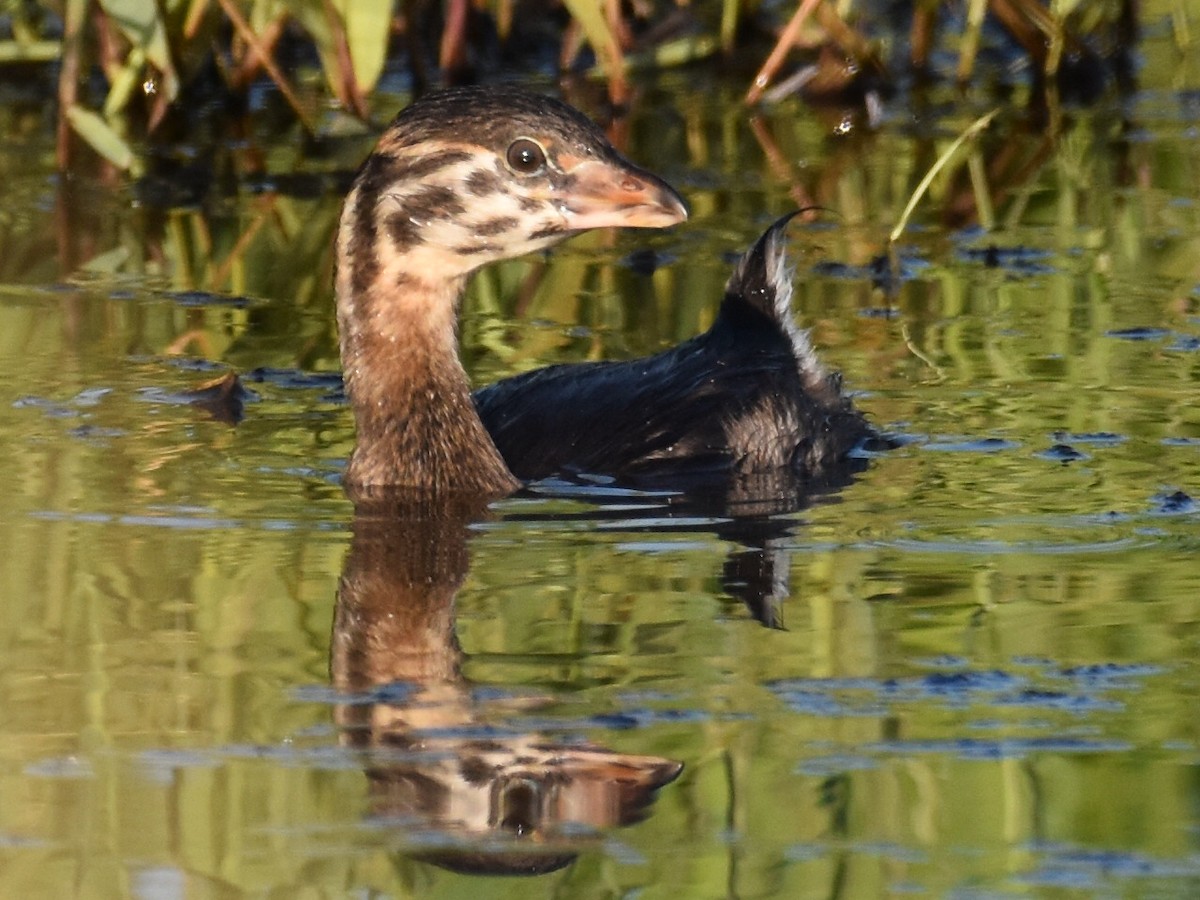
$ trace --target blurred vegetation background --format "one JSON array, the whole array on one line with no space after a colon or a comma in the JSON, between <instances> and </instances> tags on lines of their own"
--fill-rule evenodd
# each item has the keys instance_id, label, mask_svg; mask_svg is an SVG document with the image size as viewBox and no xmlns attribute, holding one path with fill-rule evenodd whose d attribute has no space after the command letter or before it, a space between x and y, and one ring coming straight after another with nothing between
<instances>
[{"instance_id":1,"label":"blurred vegetation background","mask_svg":"<svg viewBox=\"0 0 1200 900\"><path fill-rule=\"evenodd\" d=\"M862 100L870 111L877 98L910 78L949 77L966 83L1003 67L1022 66L1040 83L1084 99L1131 78L1130 48L1137 42L1141 2L1130 0L967 0L957 3L929 0L402 0L65 0L58 2L6 1L0 21L0 68L6 83L39 78L57 98L57 164L65 170L85 146L118 168L139 174L145 167L145 143L193 124L198 110L218 105L246 109L264 87L277 89L297 123L310 136L338 126L340 114L371 120L371 96L385 78L416 92L432 86L503 77L601 75L617 113L631 101L630 72L671 69L705 60L727 68L745 83L747 103L771 102L797 92L812 102ZM1167 4L1176 43L1182 49L1191 44L1188 2L1171 0Z\"/></svg>"}]
</instances>

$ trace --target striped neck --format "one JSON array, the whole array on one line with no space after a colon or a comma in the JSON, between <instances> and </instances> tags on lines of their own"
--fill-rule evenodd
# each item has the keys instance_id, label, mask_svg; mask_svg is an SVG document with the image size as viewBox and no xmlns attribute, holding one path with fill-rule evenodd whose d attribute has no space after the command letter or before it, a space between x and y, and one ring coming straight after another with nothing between
<instances>
[{"instance_id":1,"label":"striped neck","mask_svg":"<svg viewBox=\"0 0 1200 900\"><path fill-rule=\"evenodd\" d=\"M343 374L357 429L356 444L344 480L353 495L371 494L385 487L409 487L433 492L499 496L513 492L520 484L508 470L474 408L467 376L458 357L457 320L459 298L467 276L434 277L441 267L429 265L422 247L399 253L391 244L374 238L362 221L370 212L358 210L360 192L357 188L347 200L338 236L337 306Z\"/></svg>"}]
</instances>

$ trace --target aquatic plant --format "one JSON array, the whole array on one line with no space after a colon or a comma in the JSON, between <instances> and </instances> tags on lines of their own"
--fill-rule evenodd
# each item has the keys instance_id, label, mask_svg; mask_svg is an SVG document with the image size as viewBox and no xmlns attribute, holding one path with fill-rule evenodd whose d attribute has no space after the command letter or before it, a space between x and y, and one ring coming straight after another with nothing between
<instances>
[{"instance_id":1,"label":"aquatic plant","mask_svg":"<svg viewBox=\"0 0 1200 900\"><path fill-rule=\"evenodd\" d=\"M958 53L955 77L964 82L975 78L985 22L992 20L1027 57L1035 77L1086 95L1129 68L1120 60L1138 38L1137 6L1130 0L1087 3L1059 0L1045 7L1037 0L970 0L964 19L942 28L955 10L935 0L915 0L909 15L898 18L861 3L800 0L785 24L775 16L788 11L752 0L702 0L684 5L658 0L623 5L619 0L404 0L182 0L64 0L57 2L11 2L0 20L0 66L57 65L58 166L69 166L74 135L121 170L141 171L138 136L155 132L173 110L192 110L198 98L220 96L245 105L250 87L263 78L273 84L307 133L317 132L327 99L361 119L370 117L368 100L391 59L400 59L415 85L491 77L505 70L570 72L591 71L604 76L611 102L619 108L630 100L628 72L676 67L718 54L734 66L766 58L751 81L746 101L774 100L797 91L812 101L868 101L887 88L898 65L924 73L933 69L932 47L942 39ZM1188 44L1190 3L1172 3L1168 11L1179 47ZM767 92L797 54L796 70Z\"/></svg>"}]
</instances>

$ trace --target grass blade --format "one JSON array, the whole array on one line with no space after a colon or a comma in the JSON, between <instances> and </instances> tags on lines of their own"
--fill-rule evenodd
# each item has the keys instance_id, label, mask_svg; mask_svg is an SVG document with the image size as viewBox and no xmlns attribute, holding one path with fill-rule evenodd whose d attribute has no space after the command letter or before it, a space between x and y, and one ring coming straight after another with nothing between
<instances>
[{"instance_id":1,"label":"grass blade","mask_svg":"<svg viewBox=\"0 0 1200 900\"><path fill-rule=\"evenodd\" d=\"M976 120L963 131L938 158L926 173L909 199L898 222L889 235L889 243L895 243L907 226L908 220L938 174L945 168L961 146L984 130L1001 110L997 108Z\"/></svg>"}]
</instances>

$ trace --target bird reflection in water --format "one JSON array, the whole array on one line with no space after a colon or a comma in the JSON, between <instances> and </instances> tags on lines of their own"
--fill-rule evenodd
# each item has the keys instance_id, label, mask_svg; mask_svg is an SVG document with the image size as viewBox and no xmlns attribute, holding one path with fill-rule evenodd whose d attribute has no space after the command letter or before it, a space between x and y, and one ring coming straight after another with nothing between
<instances>
[{"instance_id":1,"label":"bird reflection in water","mask_svg":"<svg viewBox=\"0 0 1200 900\"><path fill-rule=\"evenodd\" d=\"M539 733L497 732L487 721L498 707L493 700L485 708L462 673L463 655L455 634L455 598L468 569L467 525L485 515L482 505L395 492L389 498L357 503L350 548L340 581L331 646L331 672L334 687L348 698L335 712L344 745L370 751L368 771L371 814L409 830L418 848L411 855L457 871L493 874L539 874L563 868L595 840L595 829L629 825L646 815L656 790L679 776L683 764L669 759L620 753L596 745L564 741ZM537 701L511 701L514 712Z\"/></svg>"}]
</instances>

